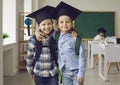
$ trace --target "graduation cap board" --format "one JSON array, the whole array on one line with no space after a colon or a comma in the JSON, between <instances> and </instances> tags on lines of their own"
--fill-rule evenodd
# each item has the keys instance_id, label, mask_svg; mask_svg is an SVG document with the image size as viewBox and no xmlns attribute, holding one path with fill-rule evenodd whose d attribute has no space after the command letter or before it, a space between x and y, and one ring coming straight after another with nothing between
<instances>
[{"instance_id":1,"label":"graduation cap board","mask_svg":"<svg viewBox=\"0 0 120 85\"><path fill-rule=\"evenodd\" d=\"M54 16L54 19L58 19L60 16L65 15L69 16L72 20L75 20L79 15L82 11L81 11L78 9L70 5L65 3L62 1L57 5L57 7L55 9L53 14L54 14L53 18Z\"/></svg>"},{"instance_id":2,"label":"graduation cap board","mask_svg":"<svg viewBox=\"0 0 120 85\"><path fill-rule=\"evenodd\" d=\"M40 22L46 19L52 19L52 13L54 9L55 8L50 6L46 6L44 7L39 9L26 16L27 17L34 18L39 25L40 23Z\"/></svg>"},{"instance_id":3,"label":"graduation cap board","mask_svg":"<svg viewBox=\"0 0 120 85\"><path fill-rule=\"evenodd\" d=\"M28 26L28 35L30 35L30 30L29 27L31 23L32 25L32 20L31 22L30 18L34 18L36 21L38 25L44 20L47 19L52 19L52 13L54 9L54 7L48 6L48 5L44 7L37 10L26 16L26 17L30 17L28 18L27 18L25 22Z\"/></svg>"}]
</instances>

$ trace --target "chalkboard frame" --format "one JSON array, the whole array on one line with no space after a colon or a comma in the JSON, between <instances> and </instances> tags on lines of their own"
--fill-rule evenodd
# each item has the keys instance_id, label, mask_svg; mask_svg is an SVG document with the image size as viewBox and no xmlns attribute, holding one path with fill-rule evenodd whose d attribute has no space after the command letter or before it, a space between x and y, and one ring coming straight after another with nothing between
<instances>
[{"instance_id":1,"label":"chalkboard frame","mask_svg":"<svg viewBox=\"0 0 120 85\"><path fill-rule=\"evenodd\" d=\"M93 11L94 12L90 11L86 11L86 12L81 13L75 20L74 24L76 29L77 29L77 30L79 34L82 38L95 38L93 37L97 35L97 29L101 27L104 27L106 30L107 31L106 36L115 36L115 12L107 12L103 11L102 13L102 11L98 12L97 10L97 12Z\"/></svg>"}]
</instances>

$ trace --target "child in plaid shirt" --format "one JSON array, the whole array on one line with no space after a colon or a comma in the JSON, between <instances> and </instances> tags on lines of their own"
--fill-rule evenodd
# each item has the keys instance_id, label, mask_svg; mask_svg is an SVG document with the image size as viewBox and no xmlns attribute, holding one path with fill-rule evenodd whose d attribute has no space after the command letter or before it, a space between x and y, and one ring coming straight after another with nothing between
<instances>
[{"instance_id":1,"label":"child in plaid shirt","mask_svg":"<svg viewBox=\"0 0 120 85\"><path fill-rule=\"evenodd\" d=\"M29 41L28 45L27 58L26 57L27 67L26 65L29 74L33 77L35 81L35 85L58 85L58 70L56 61L57 57L57 55L55 51L57 50L56 46L56 42L52 36L51 35L53 31L52 13L52 11L54 8L50 6L46 6L26 16L28 17L35 18L36 21L38 25L38 29L43 33L45 38L40 41L37 40L35 35L32 35Z\"/></svg>"}]
</instances>

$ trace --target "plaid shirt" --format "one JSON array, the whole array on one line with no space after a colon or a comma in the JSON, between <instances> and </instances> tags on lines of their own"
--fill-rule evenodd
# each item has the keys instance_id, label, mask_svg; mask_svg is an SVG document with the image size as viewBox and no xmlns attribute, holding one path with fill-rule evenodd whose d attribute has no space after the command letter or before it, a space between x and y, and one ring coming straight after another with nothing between
<instances>
[{"instance_id":1,"label":"plaid shirt","mask_svg":"<svg viewBox=\"0 0 120 85\"><path fill-rule=\"evenodd\" d=\"M26 65L29 74L32 75L34 73L42 77L46 77L53 76L58 72L57 64L56 66L55 60L53 60L51 55L50 52L50 48L48 47L42 47L41 53L39 58L38 59L35 64L35 66L33 69L33 61L35 54L35 45L36 41L34 37L32 36L29 41L28 45L27 58L26 57L27 67ZM50 37L48 37L43 40L42 41L42 45L49 46L49 41Z\"/></svg>"}]
</instances>

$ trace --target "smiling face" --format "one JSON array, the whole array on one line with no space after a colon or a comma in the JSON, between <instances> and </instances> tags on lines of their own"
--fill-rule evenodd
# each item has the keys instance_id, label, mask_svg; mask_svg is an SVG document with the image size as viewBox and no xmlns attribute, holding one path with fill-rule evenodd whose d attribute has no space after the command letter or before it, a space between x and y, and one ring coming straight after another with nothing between
<instances>
[{"instance_id":1,"label":"smiling face","mask_svg":"<svg viewBox=\"0 0 120 85\"><path fill-rule=\"evenodd\" d=\"M53 23L51 19L46 19L42 21L39 25L39 29L46 35L47 35L52 31L53 27Z\"/></svg>"},{"instance_id":2,"label":"smiling face","mask_svg":"<svg viewBox=\"0 0 120 85\"><path fill-rule=\"evenodd\" d=\"M58 19L58 27L60 30L61 31L65 33L69 31L73 26L73 24L71 18L69 16L63 15L64 16L60 16Z\"/></svg>"}]
</instances>

